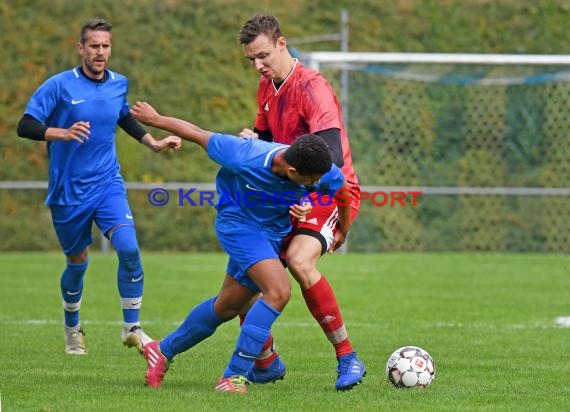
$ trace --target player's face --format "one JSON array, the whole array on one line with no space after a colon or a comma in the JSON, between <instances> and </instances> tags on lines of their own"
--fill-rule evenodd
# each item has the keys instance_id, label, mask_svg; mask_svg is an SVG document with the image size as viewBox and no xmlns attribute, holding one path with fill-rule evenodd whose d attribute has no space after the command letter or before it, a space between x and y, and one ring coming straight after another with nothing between
<instances>
[{"instance_id":1,"label":"player's face","mask_svg":"<svg viewBox=\"0 0 570 412\"><path fill-rule=\"evenodd\" d=\"M276 42L263 33L250 43L244 46L244 51L246 56L250 61L253 67L265 78L279 82L284 80L290 71L289 54L286 48L286 41L284 37L280 37Z\"/></svg>"},{"instance_id":2,"label":"player's face","mask_svg":"<svg viewBox=\"0 0 570 412\"><path fill-rule=\"evenodd\" d=\"M97 79L103 78L105 68L107 67L108 61L111 55L111 33L107 31L96 30L96 31L88 31L85 44L78 43L78 51L82 59L83 69L88 76Z\"/></svg>"}]
</instances>

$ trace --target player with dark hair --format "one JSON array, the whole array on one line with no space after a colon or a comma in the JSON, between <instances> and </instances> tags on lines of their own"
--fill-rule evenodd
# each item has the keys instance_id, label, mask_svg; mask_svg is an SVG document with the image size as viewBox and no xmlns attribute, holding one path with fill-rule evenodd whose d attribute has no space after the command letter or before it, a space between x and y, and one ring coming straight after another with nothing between
<instances>
[{"instance_id":1,"label":"player with dark hair","mask_svg":"<svg viewBox=\"0 0 570 412\"><path fill-rule=\"evenodd\" d=\"M143 272L132 213L128 204L126 190L116 155L115 132L117 125L137 140L155 152L180 149L181 141L176 135L156 141L130 113L127 98L129 80L124 76L106 68L111 54L111 24L99 17L86 23L82 28L77 50L82 60L82 65L52 76L39 87L32 96L18 125L18 136L46 142L49 159L49 185L46 203L50 208L54 227L67 261L66 267L61 276L61 292L63 300L66 347L66 354L81 355L87 354L79 319L79 313L83 292L83 280L88 266L89 256L88 246L92 243L91 229L94 222L115 248L118 258L118 286L123 314L122 342L129 347L136 347L143 354L143 344L153 340L141 329L139 315L143 292Z\"/></svg>"},{"instance_id":2,"label":"player with dark hair","mask_svg":"<svg viewBox=\"0 0 570 412\"><path fill-rule=\"evenodd\" d=\"M160 115L147 103L138 102L130 109L134 116L145 124L165 130L196 143L206 150L210 158L222 166L216 177L216 185L219 196L215 226L219 241L229 256L225 277L219 294L193 308L184 322L174 331L161 340L149 343L144 349L147 360L146 384L153 387L161 386L170 361L178 354L182 353L213 334L219 325L237 316L250 301L261 292L263 296L256 300L245 318L232 357L214 390L228 392L246 392L247 378L270 333L271 327L289 301L291 290L290 280L279 258L282 240L291 230L290 214L300 219L311 207L296 204L311 191L333 195L346 186L343 174L333 163L326 143L318 136L309 134L300 137L290 146L253 139L214 133L204 130L186 121ZM350 227L350 206L339 207L338 231L330 246L331 252L342 244Z\"/></svg>"},{"instance_id":3,"label":"player with dark hair","mask_svg":"<svg viewBox=\"0 0 570 412\"><path fill-rule=\"evenodd\" d=\"M325 78L315 71L307 68L291 56L277 18L270 15L255 15L244 23L239 33L239 41L252 65L261 75L257 93L258 107L254 130L244 129L239 135L243 137L257 137L263 140L290 144L303 134L312 133L322 137L330 149L333 161L344 173L350 189L352 201L352 221L356 218L359 208L359 183L353 167L347 134L343 123L340 106L336 94ZM361 382L366 373L365 367L353 349L334 293L330 285L317 268L318 259L327 251L337 229L335 218L337 205L334 201L317 202L304 221L294 220L292 234L285 242L284 256L289 270L300 286L307 306L334 348L338 362L336 388L340 390L347 390ZM271 382L282 378L285 373L285 366L273 348L273 338L270 336L249 378L252 382L259 383Z\"/></svg>"}]
</instances>

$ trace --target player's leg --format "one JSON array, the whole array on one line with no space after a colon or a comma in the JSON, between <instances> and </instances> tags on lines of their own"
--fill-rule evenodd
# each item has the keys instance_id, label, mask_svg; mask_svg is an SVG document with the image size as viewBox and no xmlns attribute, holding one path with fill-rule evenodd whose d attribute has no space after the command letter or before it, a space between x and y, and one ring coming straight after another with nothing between
<instances>
[{"instance_id":1,"label":"player's leg","mask_svg":"<svg viewBox=\"0 0 570 412\"><path fill-rule=\"evenodd\" d=\"M80 310L83 292L83 283L89 260L88 245L92 243L91 230L92 222L89 204L75 206L68 206L54 205L50 206L54 228L61 246L66 257L66 266L60 278L60 286L64 313L65 349L67 354L76 355L83 355L87 353L84 341L84 332L80 324L79 310Z\"/></svg>"},{"instance_id":2,"label":"player's leg","mask_svg":"<svg viewBox=\"0 0 570 412\"><path fill-rule=\"evenodd\" d=\"M271 326L278 316L290 298L291 288L290 280L279 258L281 242L267 238L264 234L245 226L232 224L226 225L218 221L217 230L218 237L222 246L230 256L230 262L234 262L234 267L228 267L228 274L255 293L262 292L262 297L257 299L245 317L233 354L215 390L220 391L244 392L246 388L247 377L270 334ZM255 295L251 294L250 299L243 302L242 307ZM246 245L255 245L254 249Z\"/></svg>"},{"instance_id":3,"label":"player's leg","mask_svg":"<svg viewBox=\"0 0 570 412\"><path fill-rule=\"evenodd\" d=\"M308 308L321 327L327 338L334 347L338 361L337 372L338 376L336 386L339 391L349 389L361 382L366 372L365 367L359 359L353 349L348 336L334 292L327 280L316 268L316 262L315 255L310 252L320 248L320 243L313 237L305 235L296 235L288 249L289 262L291 261L290 271L301 286L302 293Z\"/></svg>"},{"instance_id":4,"label":"player's leg","mask_svg":"<svg viewBox=\"0 0 570 412\"><path fill-rule=\"evenodd\" d=\"M274 383L279 380L283 380L286 373L286 367L275 348L274 340L271 332L264 345L260 354L255 361L253 366L247 378L251 383L259 384ZM246 315L251 307L261 295L259 294L251 299L244 307L239 315L240 323L240 327L242 326ZM285 253L280 260L284 266L284 259Z\"/></svg>"},{"instance_id":5,"label":"player's leg","mask_svg":"<svg viewBox=\"0 0 570 412\"><path fill-rule=\"evenodd\" d=\"M210 336L214 333L219 325L237 316L244 304L256 293L243 285L230 276L226 276L219 294L204 301L192 309L187 317L181 325L159 342L157 341L152 342L145 347L145 356L148 363L146 375L146 384L153 387L160 386L170 363L176 355L184 352ZM231 269L230 263L227 269Z\"/></svg>"},{"instance_id":6,"label":"player's leg","mask_svg":"<svg viewBox=\"0 0 570 412\"><path fill-rule=\"evenodd\" d=\"M121 339L125 346L130 347L135 347L141 353L143 353L144 346L152 340L142 329L140 321L140 310L142 302L144 283L144 274L141 263L135 228L130 225L119 225L112 229L108 235L115 250L118 258L117 281L118 289L121 300L124 324L121 334Z\"/></svg>"},{"instance_id":7,"label":"player's leg","mask_svg":"<svg viewBox=\"0 0 570 412\"><path fill-rule=\"evenodd\" d=\"M62 274L60 284L63 301L64 311L64 328L66 340L66 353L73 355L85 355L87 352L83 336L86 335L80 325L79 318L79 310L81 305L83 290L83 279L88 266L88 248L78 255L67 256L67 262L66 267Z\"/></svg>"},{"instance_id":8,"label":"player's leg","mask_svg":"<svg viewBox=\"0 0 570 412\"><path fill-rule=\"evenodd\" d=\"M366 372L365 368L354 351L348 336L338 303L332 288L326 279L317 268L317 263L321 255L326 253L334 237L338 215L336 205L325 198L319 198L312 210L304 222L299 222L295 230L294 235L287 249L286 257L287 265L292 275L299 284L308 309L319 324L329 341L334 347L338 363L338 376L336 388L340 390L350 389L361 381Z\"/></svg>"},{"instance_id":9,"label":"player's leg","mask_svg":"<svg viewBox=\"0 0 570 412\"><path fill-rule=\"evenodd\" d=\"M177 355L184 352L213 334L219 325L235 317L239 312L244 303L252 296L253 292L239 283L232 276L226 275L222 287L218 295L210 298L193 308L185 320L178 328L163 339L160 344L160 349L167 359L171 360Z\"/></svg>"},{"instance_id":10,"label":"player's leg","mask_svg":"<svg viewBox=\"0 0 570 412\"><path fill-rule=\"evenodd\" d=\"M274 383L279 380L283 380L286 373L286 367L275 348L273 336L270 334L264 345L260 354L256 359L253 366L247 378L251 383L261 384ZM243 309L239 316L240 322L240 327L242 326L246 315L250 308L257 300L260 296L258 293Z\"/></svg>"},{"instance_id":11,"label":"player's leg","mask_svg":"<svg viewBox=\"0 0 570 412\"><path fill-rule=\"evenodd\" d=\"M128 347L135 347L142 355L144 346L152 340L141 328L140 317L144 285L144 273L141 262L140 254L133 217L126 197L126 193L122 182L115 182L109 185L97 206L94 219L99 228L111 242L118 256L117 284L120 297L124 323L121 334L122 342Z\"/></svg>"},{"instance_id":12,"label":"player's leg","mask_svg":"<svg viewBox=\"0 0 570 412\"><path fill-rule=\"evenodd\" d=\"M262 292L262 296L256 300L244 319L234 351L221 379L215 389L219 391L227 391L238 392L245 391L244 379L246 379L253 367L254 362L261 352L264 345L270 335L270 331L273 324L290 299L291 289L290 280L276 254L275 258L262 260L247 268L247 275Z\"/></svg>"},{"instance_id":13,"label":"player's leg","mask_svg":"<svg viewBox=\"0 0 570 412\"><path fill-rule=\"evenodd\" d=\"M287 260L289 269L292 275L299 284L308 309L319 324L328 339L333 346L338 357L345 355L353 351L342 317L339 306L332 288L325 277L321 274L316 265L321 255L321 243L314 236L299 234L293 238L287 252Z\"/></svg>"}]
</instances>

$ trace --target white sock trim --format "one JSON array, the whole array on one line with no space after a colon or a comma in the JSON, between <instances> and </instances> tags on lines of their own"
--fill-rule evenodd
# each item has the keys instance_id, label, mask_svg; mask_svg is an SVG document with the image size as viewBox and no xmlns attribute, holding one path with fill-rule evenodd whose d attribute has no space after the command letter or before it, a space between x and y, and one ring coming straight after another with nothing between
<instances>
[{"instance_id":1,"label":"white sock trim","mask_svg":"<svg viewBox=\"0 0 570 412\"><path fill-rule=\"evenodd\" d=\"M64 310L68 312L75 312L79 311L81 304L81 298L78 302L72 303L67 302L64 300L62 300Z\"/></svg>"},{"instance_id":2,"label":"white sock trim","mask_svg":"<svg viewBox=\"0 0 570 412\"><path fill-rule=\"evenodd\" d=\"M142 304L142 297L139 297L135 298L121 298L121 303L122 309L128 309L126 310L133 309L140 309Z\"/></svg>"}]
</instances>

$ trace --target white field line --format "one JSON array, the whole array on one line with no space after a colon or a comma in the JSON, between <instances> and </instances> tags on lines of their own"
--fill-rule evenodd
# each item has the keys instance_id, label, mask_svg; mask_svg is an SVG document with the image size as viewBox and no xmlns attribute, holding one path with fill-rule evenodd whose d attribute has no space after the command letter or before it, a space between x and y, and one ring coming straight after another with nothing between
<instances>
[{"instance_id":1,"label":"white field line","mask_svg":"<svg viewBox=\"0 0 570 412\"><path fill-rule=\"evenodd\" d=\"M512 324L501 324L485 322L468 323L454 322L417 323L413 325L422 328L451 329L505 329L509 330L542 329L570 328L570 316L559 316L552 322L536 322ZM52 319L0 319L0 325L23 326L28 326L61 325L63 321ZM380 322L376 323L360 322L350 322L349 326L353 328L376 329L388 329L401 327L401 323ZM283 328L318 328L317 322L298 322L278 321L278 327ZM81 320L82 325L96 325L109 326L122 325L123 321L103 320ZM170 321L144 320L142 325L154 325L177 326L182 322L182 318L180 321Z\"/></svg>"}]
</instances>

